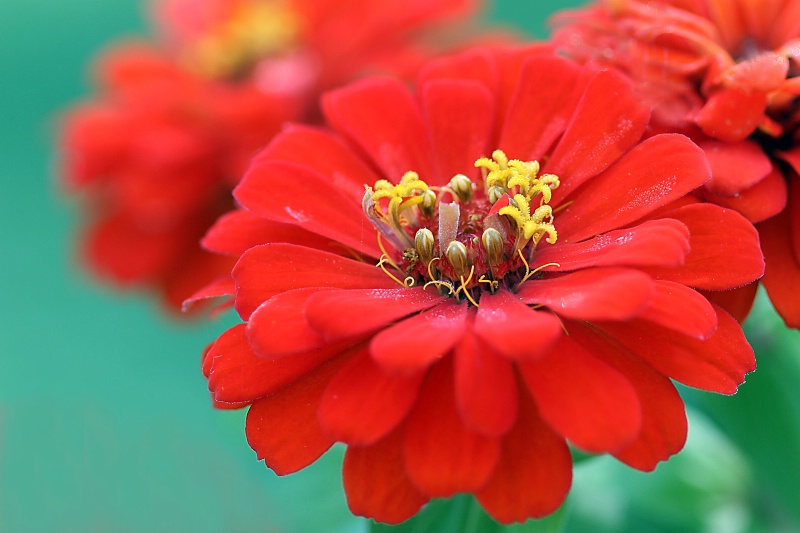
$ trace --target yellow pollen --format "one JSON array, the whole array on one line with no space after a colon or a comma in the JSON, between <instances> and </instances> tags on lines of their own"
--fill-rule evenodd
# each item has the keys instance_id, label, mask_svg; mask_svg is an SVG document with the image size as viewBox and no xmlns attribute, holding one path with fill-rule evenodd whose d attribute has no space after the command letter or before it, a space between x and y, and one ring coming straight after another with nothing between
<instances>
[{"instance_id":1,"label":"yellow pollen","mask_svg":"<svg viewBox=\"0 0 800 533\"><path fill-rule=\"evenodd\" d=\"M249 0L241 3L225 21L219 25L213 32L190 44L183 54L183 59L190 68L203 75L215 78L228 77L262 58L288 50L297 41L300 30L300 21L296 13L283 0Z\"/></svg>"}]
</instances>

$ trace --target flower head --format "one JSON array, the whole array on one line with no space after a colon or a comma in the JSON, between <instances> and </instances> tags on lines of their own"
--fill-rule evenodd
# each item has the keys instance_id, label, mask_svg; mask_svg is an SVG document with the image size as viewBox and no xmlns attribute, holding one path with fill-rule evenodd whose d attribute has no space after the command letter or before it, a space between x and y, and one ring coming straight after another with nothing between
<instances>
[{"instance_id":1,"label":"flower head","mask_svg":"<svg viewBox=\"0 0 800 533\"><path fill-rule=\"evenodd\" d=\"M793 191L800 167L797 104L800 49L800 2L793 0L770 0L756 3L739 0L725 2L673 0L646 2L635 0L607 0L584 9L566 12L556 17L556 42L575 58L613 65L630 75L639 90L655 107L651 124L652 131L676 131L688 134L705 150L712 168L712 179L696 192L704 199L736 210L758 225L768 265L763 282L775 306L789 326L800 327L800 308L794 295L800 291L800 229L797 222L800 205ZM755 284L745 294L745 300L755 295Z\"/></svg>"},{"instance_id":2,"label":"flower head","mask_svg":"<svg viewBox=\"0 0 800 533\"><path fill-rule=\"evenodd\" d=\"M257 150L263 147L287 120L311 122L320 120L317 103L320 92L370 72L385 72L408 78L429 54L453 43L434 37L442 32L442 22L467 15L477 6L472 0L442 0L406 3L400 18L393 2L378 0L357 3L338 0L161 0L153 3L162 38L159 43L118 46L103 56L97 66L98 94L89 102L69 110L64 121L61 142L63 157L62 178L68 189L84 196L89 216L82 255L96 273L121 285L142 285L156 288L176 311L186 298L213 279L229 277L230 260L204 252L197 243L215 218L234 206L229 194Z\"/></svg>"},{"instance_id":3,"label":"flower head","mask_svg":"<svg viewBox=\"0 0 800 533\"><path fill-rule=\"evenodd\" d=\"M391 523L406 520L431 498L472 492L492 516L505 523L546 515L560 506L571 484L571 457L566 442L593 453L607 452L635 468L649 470L682 448L686 434L685 409L670 378L698 388L731 394L755 363L738 323L696 290L723 290L754 281L763 271L756 232L738 213L685 196L710 177L702 151L683 135L660 135L641 141L650 113L620 74L579 66L536 48L490 51L474 50L424 67L413 92L394 78L370 78L327 94L323 101L326 127L289 126L260 154L234 192L243 208L220 219L203 241L208 248L240 257L233 271L236 309L245 322L226 331L207 350L203 364L217 406L250 406L246 427L248 443L280 475L306 467L337 441L348 445L342 473L349 504L355 513Z\"/></svg>"}]
</instances>

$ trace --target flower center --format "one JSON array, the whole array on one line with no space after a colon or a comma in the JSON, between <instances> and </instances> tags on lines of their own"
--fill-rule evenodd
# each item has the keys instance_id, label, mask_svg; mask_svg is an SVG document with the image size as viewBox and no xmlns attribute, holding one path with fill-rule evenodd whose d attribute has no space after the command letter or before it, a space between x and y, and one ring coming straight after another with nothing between
<instances>
[{"instance_id":1,"label":"flower center","mask_svg":"<svg viewBox=\"0 0 800 533\"><path fill-rule=\"evenodd\" d=\"M475 163L484 176L482 186L477 186L465 175L457 174L444 187L431 187L413 171L407 172L396 185L382 179L366 189L363 201L364 212L379 232L379 243L384 253L377 266L403 286L435 286L439 291L477 306L480 293L487 290L493 292L502 287L511 290L538 273L528 266L541 239L553 245L557 239L552 208L549 204L553 190L559 186L559 178L552 174L539 174L540 166L537 161L508 160L504 151L495 150L490 158L480 158ZM385 237L402 256L393 258L383 247L381 237Z\"/></svg>"},{"instance_id":2,"label":"flower center","mask_svg":"<svg viewBox=\"0 0 800 533\"><path fill-rule=\"evenodd\" d=\"M203 75L214 78L223 78L234 77L264 57L276 55L289 49L298 39L300 22L295 12L282 0L252 0L241 2L214 30L188 46L184 53L184 60L190 68Z\"/></svg>"}]
</instances>

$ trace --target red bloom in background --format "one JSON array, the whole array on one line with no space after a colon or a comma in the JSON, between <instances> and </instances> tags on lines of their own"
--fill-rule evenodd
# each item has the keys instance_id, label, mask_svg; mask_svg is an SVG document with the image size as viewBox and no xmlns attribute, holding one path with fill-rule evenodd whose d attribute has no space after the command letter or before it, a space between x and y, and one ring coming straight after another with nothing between
<instances>
[{"instance_id":1,"label":"red bloom in background","mask_svg":"<svg viewBox=\"0 0 800 533\"><path fill-rule=\"evenodd\" d=\"M800 2L793 0L742 1L662 0L654 3L632 0L609 0L585 9L565 12L556 18L556 42L576 58L611 64L630 74L640 92L655 105L652 123L653 131L678 131L689 135L706 151L714 177L697 193L707 200L736 210L757 224L767 265L763 283L775 307L790 327L800 327L800 198L798 174L800 167L797 97L800 92L800 64ZM755 285L749 290L751 302Z\"/></svg>"},{"instance_id":2,"label":"red bloom in background","mask_svg":"<svg viewBox=\"0 0 800 533\"><path fill-rule=\"evenodd\" d=\"M546 515L562 504L571 484L571 457L566 442L593 453L608 452L634 468L649 470L681 449L687 433L684 406L670 379L706 390L732 395L756 362L736 320L697 291L724 290L752 282L764 272L758 237L750 222L734 211L687 197L711 175L702 151L683 135L665 134L641 141L650 112L620 73L585 68L534 48L490 53L480 50L433 62L422 71L414 92L395 79L370 78L327 94L322 101L327 127L289 126L258 156L234 193L243 208L220 219L203 241L208 248L240 258L233 271L236 309L245 322L226 331L207 349L203 366L217 407L250 406L246 424L247 441L276 473L287 474L308 466L335 442L348 444L342 476L352 512L391 523L406 520L431 498L471 492L493 517L505 523Z\"/></svg>"},{"instance_id":3,"label":"red bloom in background","mask_svg":"<svg viewBox=\"0 0 800 533\"><path fill-rule=\"evenodd\" d=\"M474 0L443 0L405 3L400 17L392 1L378 0L357 3L338 0L244 1L166 0L153 4L164 38L164 45L129 45L107 52L97 66L98 94L94 99L67 112L60 141L64 156L62 179L70 191L81 195L88 214L82 256L94 272L121 285L149 286L159 291L172 309L179 309L183 300L214 279L229 274L232 261L200 250L198 241L218 216L233 207L230 193L253 155L269 141L285 120L316 121L319 116L316 102L320 92L369 72L385 72L408 77L423 59L443 44L443 22L467 15L476 7ZM431 41L433 33L423 34L422 29L438 30L439 41Z\"/></svg>"}]
</instances>

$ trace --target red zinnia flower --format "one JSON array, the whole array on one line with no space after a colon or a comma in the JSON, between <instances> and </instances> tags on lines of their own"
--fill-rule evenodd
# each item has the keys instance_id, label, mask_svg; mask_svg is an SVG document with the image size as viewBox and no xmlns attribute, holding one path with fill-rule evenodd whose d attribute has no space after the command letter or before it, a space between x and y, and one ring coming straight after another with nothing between
<instances>
[{"instance_id":1,"label":"red zinnia flower","mask_svg":"<svg viewBox=\"0 0 800 533\"><path fill-rule=\"evenodd\" d=\"M166 40L165 50L142 45L121 47L104 55L97 70L100 93L93 101L71 110L65 120L61 144L64 153L63 180L69 188L84 195L90 216L82 255L95 272L118 283L152 286L160 291L174 310L183 300L211 280L230 272L231 261L202 251L197 243L215 218L233 207L230 192L252 157L276 133L284 120L315 121L319 116L316 104L320 92L369 72L388 72L407 77L436 48L420 30L428 27L444 34L441 22L472 12L476 0L442 0L405 3L400 18L394 2L382 0L355 3L341 0L165 0L154 4Z\"/></svg>"},{"instance_id":2,"label":"red zinnia flower","mask_svg":"<svg viewBox=\"0 0 800 533\"><path fill-rule=\"evenodd\" d=\"M259 156L234 192L243 208L222 218L205 238L207 248L241 256L234 270L236 309L245 321L222 334L205 353L204 368L217 406L250 406L246 426L248 442L279 475L305 468L337 440L348 445L342 474L352 512L389 522L405 521L430 498L471 492L494 518L506 523L549 514L561 504L571 483L571 459L566 440L589 452L608 452L632 467L648 471L682 448L687 431L683 404L670 378L701 389L732 394L756 362L737 322L694 289L724 290L756 280L764 270L756 231L735 211L689 199L686 194L710 178L703 153L683 135L665 134L640 142L650 112L619 73L582 68L535 49L495 52L475 51L432 63L421 72L415 95L401 81L373 77L327 94L322 101L328 128L288 127Z\"/></svg>"},{"instance_id":3,"label":"red zinnia flower","mask_svg":"<svg viewBox=\"0 0 800 533\"><path fill-rule=\"evenodd\" d=\"M557 17L555 40L574 57L613 64L631 76L640 92L655 105L652 123L653 131L678 131L689 135L706 151L714 177L697 193L707 200L737 210L758 226L767 266L763 282L774 305L789 326L800 327L800 186L797 179L800 168L800 140L797 96L800 92L800 0L745 1L675 0L648 1L628 0L609 0L582 10L569 11ZM751 300L756 286L750 289Z\"/></svg>"}]
</instances>

